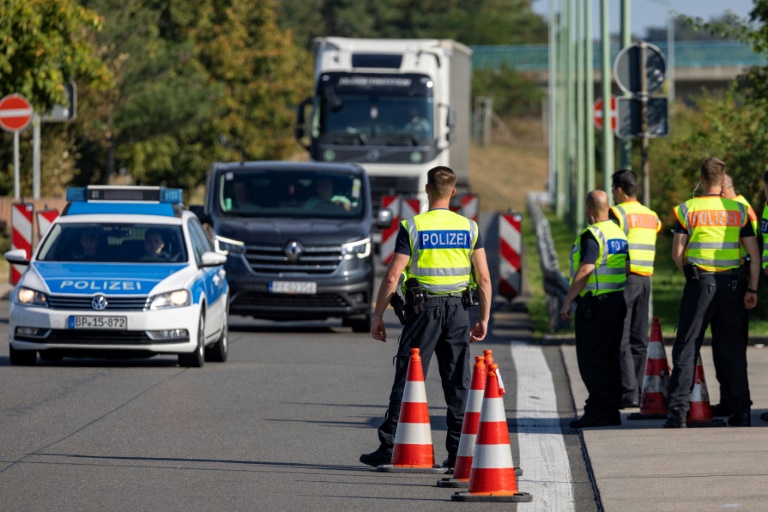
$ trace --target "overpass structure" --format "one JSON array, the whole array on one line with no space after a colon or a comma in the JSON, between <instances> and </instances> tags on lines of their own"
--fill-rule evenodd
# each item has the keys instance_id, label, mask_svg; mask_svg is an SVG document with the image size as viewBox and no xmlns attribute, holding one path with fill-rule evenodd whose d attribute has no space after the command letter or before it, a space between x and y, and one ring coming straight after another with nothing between
<instances>
[{"instance_id":1,"label":"overpass structure","mask_svg":"<svg viewBox=\"0 0 768 512\"><path fill-rule=\"evenodd\" d=\"M674 43L674 76L677 95L685 97L700 92L702 87L713 88L721 88L734 79L747 67L755 65L768 65L768 58L765 54L755 53L749 45L736 41L678 41ZM539 83L546 84L548 80L548 44L534 45L480 46L473 46L473 69L482 70L496 70L510 68L520 72L533 74ZM600 42L594 42L594 59L595 81L601 81L600 61L602 46ZM666 41L648 41L660 49L665 56L670 56ZM612 63L620 50L619 43L611 45Z\"/></svg>"}]
</instances>

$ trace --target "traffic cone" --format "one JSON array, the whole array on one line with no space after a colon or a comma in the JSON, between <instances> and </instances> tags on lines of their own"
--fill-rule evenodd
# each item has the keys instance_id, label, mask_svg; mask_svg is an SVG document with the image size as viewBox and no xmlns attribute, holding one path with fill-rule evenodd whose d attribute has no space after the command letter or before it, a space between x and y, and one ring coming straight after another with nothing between
<instances>
[{"instance_id":1,"label":"traffic cone","mask_svg":"<svg viewBox=\"0 0 768 512\"><path fill-rule=\"evenodd\" d=\"M700 354L697 357L697 361L694 378L694 385L690 397L690 407L687 420L687 424L688 428L703 427L721 427L726 425L725 421L713 417L712 413Z\"/></svg>"},{"instance_id":2,"label":"traffic cone","mask_svg":"<svg viewBox=\"0 0 768 512\"><path fill-rule=\"evenodd\" d=\"M391 464L377 466L377 471L392 472L429 473L445 473L448 469L441 466L436 466L434 460L434 450L431 437L431 427L428 409L420 349L412 347L407 373L399 420L396 431Z\"/></svg>"},{"instance_id":3,"label":"traffic cone","mask_svg":"<svg viewBox=\"0 0 768 512\"><path fill-rule=\"evenodd\" d=\"M486 368L487 372L490 371L490 365L494 363L493 354L492 355L492 350L488 349L484 349L486 350L483 350L483 354L484 360L486 364Z\"/></svg>"},{"instance_id":4,"label":"traffic cone","mask_svg":"<svg viewBox=\"0 0 768 512\"><path fill-rule=\"evenodd\" d=\"M670 375L670 370L664 345L659 318L653 317L648 349L640 402L640 412L628 415L628 419L632 420L643 419L665 419L668 413L668 391Z\"/></svg>"},{"instance_id":5,"label":"traffic cone","mask_svg":"<svg viewBox=\"0 0 768 512\"><path fill-rule=\"evenodd\" d=\"M493 363L487 377L486 387L481 410L479 425L468 488L468 492L457 492L450 498L455 501L473 501L528 502L533 500L529 493L522 493L518 491L503 400L499 393L497 377L495 371L499 367Z\"/></svg>"}]
</instances>

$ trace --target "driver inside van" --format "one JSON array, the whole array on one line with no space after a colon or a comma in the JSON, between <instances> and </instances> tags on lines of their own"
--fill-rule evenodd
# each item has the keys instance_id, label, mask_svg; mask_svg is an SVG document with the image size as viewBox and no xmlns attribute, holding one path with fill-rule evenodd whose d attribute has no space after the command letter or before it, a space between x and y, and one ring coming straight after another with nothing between
<instances>
[{"instance_id":1,"label":"driver inside van","mask_svg":"<svg viewBox=\"0 0 768 512\"><path fill-rule=\"evenodd\" d=\"M327 177L321 177L316 182L316 195L308 199L304 205L305 209L321 208L325 205L332 204L341 207L346 211L350 211L352 206L351 202L346 196L338 194L334 194L334 187L332 179Z\"/></svg>"}]
</instances>

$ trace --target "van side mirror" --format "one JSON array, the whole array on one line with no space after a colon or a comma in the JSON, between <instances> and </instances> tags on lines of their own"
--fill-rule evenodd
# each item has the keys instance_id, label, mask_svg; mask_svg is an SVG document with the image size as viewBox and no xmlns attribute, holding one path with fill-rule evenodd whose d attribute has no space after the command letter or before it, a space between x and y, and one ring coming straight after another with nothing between
<instances>
[{"instance_id":1,"label":"van side mirror","mask_svg":"<svg viewBox=\"0 0 768 512\"><path fill-rule=\"evenodd\" d=\"M211 224L211 217L205 213L203 205L192 205L189 207L189 211L196 215L196 216L202 224Z\"/></svg>"},{"instance_id":2,"label":"van side mirror","mask_svg":"<svg viewBox=\"0 0 768 512\"><path fill-rule=\"evenodd\" d=\"M382 208L378 211L376 223L376 227L382 229L386 229L391 227L393 220L393 215L391 210L387 208Z\"/></svg>"},{"instance_id":3,"label":"van side mirror","mask_svg":"<svg viewBox=\"0 0 768 512\"><path fill-rule=\"evenodd\" d=\"M310 150L309 146L305 144L302 140L305 136L305 115L306 107L312 104L312 97L307 97L298 105L297 110L295 132L295 138L298 143L308 151Z\"/></svg>"}]
</instances>

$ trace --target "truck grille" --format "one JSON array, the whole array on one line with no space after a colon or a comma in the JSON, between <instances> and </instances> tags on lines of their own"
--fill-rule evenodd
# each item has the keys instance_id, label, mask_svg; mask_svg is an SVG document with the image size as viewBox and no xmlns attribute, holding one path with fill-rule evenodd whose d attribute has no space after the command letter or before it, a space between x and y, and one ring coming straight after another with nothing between
<instances>
[{"instance_id":1,"label":"truck grille","mask_svg":"<svg viewBox=\"0 0 768 512\"><path fill-rule=\"evenodd\" d=\"M141 311L147 308L148 304L148 296L139 296L137 297L107 297L107 302L106 311ZM74 310L93 310L91 303L92 297L54 296L48 296L48 305L51 309Z\"/></svg>"},{"instance_id":2,"label":"truck grille","mask_svg":"<svg viewBox=\"0 0 768 512\"><path fill-rule=\"evenodd\" d=\"M270 274L297 273L311 275L320 275L331 274L336 271L342 260L341 246L337 245L331 246L304 246L302 252L297 259L291 261L286 254L284 245L247 245L245 256L252 270L257 273Z\"/></svg>"}]
</instances>

